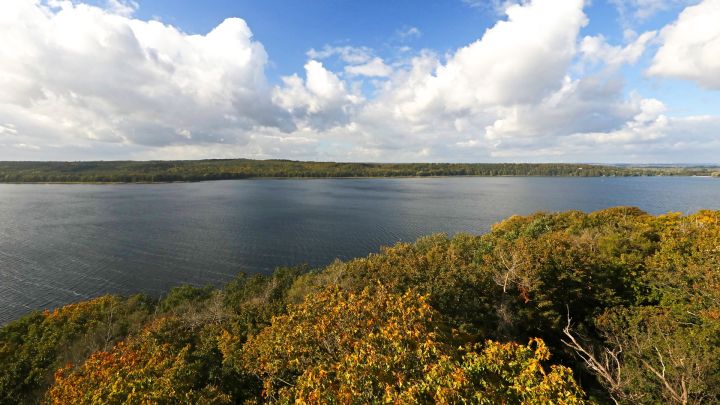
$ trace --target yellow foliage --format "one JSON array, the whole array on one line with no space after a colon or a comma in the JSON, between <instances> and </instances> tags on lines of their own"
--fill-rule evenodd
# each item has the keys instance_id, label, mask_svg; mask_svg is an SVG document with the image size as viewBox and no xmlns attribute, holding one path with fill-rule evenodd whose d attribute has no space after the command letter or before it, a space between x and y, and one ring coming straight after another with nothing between
<instances>
[{"instance_id":1,"label":"yellow foliage","mask_svg":"<svg viewBox=\"0 0 720 405\"><path fill-rule=\"evenodd\" d=\"M463 401L486 403L539 403L550 401L562 403L581 403L583 394L573 380L569 368L554 366L548 372L540 364L551 356L542 340L533 340L530 346L497 343L490 341L467 352L454 345L443 329L444 320L428 305L425 297L412 292L393 294L380 285L357 293L348 293L334 287L309 297L301 304L291 308L288 314L273 319L272 325L248 341L241 353L225 353L230 356L242 356L244 365L263 380L263 394L266 399L286 403L357 403L380 402L401 403L424 402L452 403Z\"/></svg>"},{"instance_id":2,"label":"yellow foliage","mask_svg":"<svg viewBox=\"0 0 720 405\"><path fill-rule=\"evenodd\" d=\"M222 404L231 402L230 397L220 392L213 386L193 387L193 368L188 354L189 346L182 347L178 350L169 344L160 344L152 340L151 335L165 320L161 320L148 327L140 338L127 343L121 342L108 352L96 352L79 367L75 367L71 364L57 371L55 375L55 382L48 392L47 401L52 404L145 404L168 403L209 403Z\"/></svg>"}]
</instances>

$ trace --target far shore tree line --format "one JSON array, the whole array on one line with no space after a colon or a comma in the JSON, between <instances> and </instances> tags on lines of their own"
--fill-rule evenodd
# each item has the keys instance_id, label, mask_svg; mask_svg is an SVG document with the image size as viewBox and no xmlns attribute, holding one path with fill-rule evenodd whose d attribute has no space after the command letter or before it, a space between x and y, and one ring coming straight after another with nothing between
<instances>
[{"instance_id":1,"label":"far shore tree line","mask_svg":"<svg viewBox=\"0 0 720 405\"><path fill-rule=\"evenodd\" d=\"M90 183L114 183L196 181L257 178L347 178L370 177L419 177L442 176L562 176L585 177L610 176L720 176L719 168L710 166L686 167L644 167L549 163L545 164L485 163L411 163L402 164L311 162L280 160L221 159L217 160L174 161L108 161L86 162L0 162L0 182L13 183L31 182Z\"/></svg>"}]
</instances>

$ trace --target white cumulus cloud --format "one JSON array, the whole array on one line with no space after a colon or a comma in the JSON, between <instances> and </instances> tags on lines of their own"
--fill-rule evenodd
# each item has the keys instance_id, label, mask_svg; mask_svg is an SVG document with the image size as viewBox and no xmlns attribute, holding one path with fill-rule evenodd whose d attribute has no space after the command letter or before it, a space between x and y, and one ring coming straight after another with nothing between
<instances>
[{"instance_id":1,"label":"white cumulus cloud","mask_svg":"<svg viewBox=\"0 0 720 405\"><path fill-rule=\"evenodd\" d=\"M537 0L525 5L513 5L506 10L507 20L500 21L475 42L460 49L444 63L429 61L425 58L416 58L413 69L402 81L395 83L394 103L402 113L414 119L437 111L460 112L467 110L476 110L490 106L539 101L560 84L575 53L576 38L580 29L587 21L582 9L582 0L570 0L559 2L548 0Z\"/></svg>"},{"instance_id":2,"label":"white cumulus cloud","mask_svg":"<svg viewBox=\"0 0 720 405\"><path fill-rule=\"evenodd\" d=\"M245 142L245 132L253 127L274 126L290 128L281 110L272 104L264 73L267 55L262 45L252 39L252 34L244 20L237 18L227 19L206 35L188 35L172 26L155 21L141 21L117 12L115 7L107 10L87 5L61 1L46 3L28 0L5 0L0 3L0 87L0 121L11 124L17 133L31 142L51 147L69 143L88 145L98 141L127 145L162 145L193 142ZM114 1L115 6L131 4Z\"/></svg>"},{"instance_id":3,"label":"white cumulus cloud","mask_svg":"<svg viewBox=\"0 0 720 405\"><path fill-rule=\"evenodd\" d=\"M657 31L649 31L635 38L635 40L623 47L616 45L610 45L604 36L600 35L584 37L581 43L581 51L584 57L590 61L596 63L601 62L612 67L616 67L625 64L634 64L645 51L647 46L657 35Z\"/></svg>"},{"instance_id":4,"label":"white cumulus cloud","mask_svg":"<svg viewBox=\"0 0 720 405\"><path fill-rule=\"evenodd\" d=\"M690 79L709 89L720 89L719 0L706 0L685 10L666 28L637 35L630 31L619 45L602 35L580 36L588 21L582 0L531 0L490 2L503 16L473 42L440 56L431 50L390 52L391 46L378 50L360 46L326 46L308 51L303 71L280 78L277 84L267 83L268 54L242 18L229 18L205 34L191 35L169 24L134 18L138 4L131 0L107 0L102 7L61 0L0 0L0 159L156 159L240 157L354 161L646 161L714 160L720 150L720 118L711 115L677 116L659 99L645 97L627 86L622 67L643 62L642 55L660 46L647 73L655 76ZM636 0L637 5L665 9L665 4ZM408 36L418 36L405 26Z\"/></svg>"},{"instance_id":5,"label":"white cumulus cloud","mask_svg":"<svg viewBox=\"0 0 720 405\"><path fill-rule=\"evenodd\" d=\"M273 101L298 118L298 123L322 129L339 124L347 120L349 115L351 106L360 102L362 98L357 94L348 91L347 85L335 74L324 67L322 63L315 60L311 60L305 64L306 77L304 81L297 74L283 78L283 87L277 86L273 93Z\"/></svg>"},{"instance_id":6,"label":"white cumulus cloud","mask_svg":"<svg viewBox=\"0 0 720 405\"><path fill-rule=\"evenodd\" d=\"M679 16L676 21L662 30L661 34L662 44L656 55L648 71L650 75L679 78L693 81L706 88L720 90L720 0L706 0L699 4L686 8Z\"/></svg>"}]
</instances>

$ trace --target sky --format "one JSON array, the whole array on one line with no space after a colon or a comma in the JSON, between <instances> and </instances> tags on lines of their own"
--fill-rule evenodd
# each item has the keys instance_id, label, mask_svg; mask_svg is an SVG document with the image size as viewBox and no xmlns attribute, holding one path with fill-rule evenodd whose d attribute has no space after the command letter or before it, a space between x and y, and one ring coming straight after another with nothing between
<instances>
[{"instance_id":1,"label":"sky","mask_svg":"<svg viewBox=\"0 0 720 405\"><path fill-rule=\"evenodd\" d=\"M577 162L600 163L720 163L720 0L303 0L226 0L184 1L156 0L0 0L0 160L118 160L238 158L381 162Z\"/></svg>"}]
</instances>

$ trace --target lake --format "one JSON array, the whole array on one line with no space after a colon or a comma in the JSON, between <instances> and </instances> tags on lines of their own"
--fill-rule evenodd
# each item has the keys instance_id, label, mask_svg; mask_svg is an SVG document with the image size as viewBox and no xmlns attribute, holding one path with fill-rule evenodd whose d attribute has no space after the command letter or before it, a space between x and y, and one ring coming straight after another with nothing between
<instances>
[{"instance_id":1,"label":"lake","mask_svg":"<svg viewBox=\"0 0 720 405\"><path fill-rule=\"evenodd\" d=\"M222 285L239 272L268 273L278 266L306 263L320 267L337 258L346 259L378 251L379 247L437 232L453 234L460 232L483 233L494 223L513 214L574 209L589 211L620 205L634 205L654 214L676 211L691 213L703 208L720 209L720 179L691 177L576 178L506 177L457 177L445 178L275 180L248 180L193 183L108 185L62 185L0 184L0 325L31 310L49 308L107 293L129 294L142 292L159 296L180 283Z\"/></svg>"}]
</instances>

